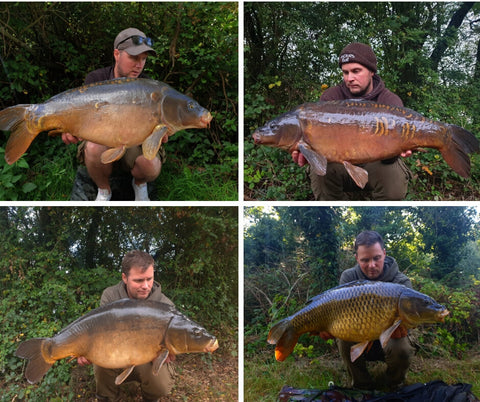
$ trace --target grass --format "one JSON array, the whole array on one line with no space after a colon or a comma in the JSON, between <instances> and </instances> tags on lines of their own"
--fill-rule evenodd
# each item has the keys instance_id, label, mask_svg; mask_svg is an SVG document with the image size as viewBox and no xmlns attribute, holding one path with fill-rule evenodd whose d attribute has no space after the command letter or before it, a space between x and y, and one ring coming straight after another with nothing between
<instances>
[{"instance_id":1,"label":"grass","mask_svg":"<svg viewBox=\"0 0 480 402\"><path fill-rule=\"evenodd\" d=\"M76 152L76 147L60 145L52 141L56 140L47 137L45 146L40 151L34 147L31 154L21 159L13 165L7 165L3 157L3 149L0 147L0 200L69 201L77 169ZM157 193L156 200L175 201L233 201L238 200L237 172L232 165L209 164L204 167L189 166L183 161L172 157L168 157L156 182ZM47 149L46 153L42 152Z\"/></svg>"},{"instance_id":2,"label":"grass","mask_svg":"<svg viewBox=\"0 0 480 402\"><path fill-rule=\"evenodd\" d=\"M186 165L184 162L167 157L167 160L163 167L160 175L156 182L158 200L180 200L189 201L193 200L202 201L234 201L238 200L238 188L237 179L233 174L226 172L223 166L219 165L209 165L205 167L194 167Z\"/></svg>"},{"instance_id":3,"label":"grass","mask_svg":"<svg viewBox=\"0 0 480 402\"><path fill-rule=\"evenodd\" d=\"M331 381L336 385L343 387L350 387L349 378L338 354L332 353L313 358L303 357L289 357L283 362L278 362L274 360L273 349L257 354L250 358L246 357L244 364L244 401L276 401L281 388L285 385L305 389L327 389ZM406 384L423 383L439 379L448 384L454 384L460 382L472 384L472 391L478 398L480 394L480 353L472 351L465 359L461 360L450 358L432 356L428 357L416 355L413 359L407 375Z\"/></svg>"}]
</instances>

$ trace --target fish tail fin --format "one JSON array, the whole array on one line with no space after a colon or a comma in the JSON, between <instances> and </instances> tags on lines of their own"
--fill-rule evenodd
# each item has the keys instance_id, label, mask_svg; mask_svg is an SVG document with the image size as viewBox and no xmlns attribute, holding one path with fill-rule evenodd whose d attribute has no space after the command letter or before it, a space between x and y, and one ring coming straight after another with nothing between
<instances>
[{"instance_id":1,"label":"fish tail fin","mask_svg":"<svg viewBox=\"0 0 480 402\"><path fill-rule=\"evenodd\" d=\"M294 348L298 340L299 335L291 324L291 318L287 318L277 323L270 331L267 340L269 344L276 344L275 352L275 356L278 361L283 361L290 355Z\"/></svg>"},{"instance_id":2,"label":"fish tail fin","mask_svg":"<svg viewBox=\"0 0 480 402\"><path fill-rule=\"evenodd\" d=\"M21 343L15 353L16 356L29 360L26 368L25 375L29 383L32 384L36 383L42 379L45 374L53 364L46 361L43 355L42 350L44 346L45 338L33 338Z\"/></svg>"},{"instance_id":3,"label":"fish tail fin","mask_svg":"<svg viewBox=\"0 0 480 402\"><path fill-rule=\"evenodd\" d=\"M32 105L24 104L10 107L1 111L0 112L0 130L11 131L5 150L5 159L8 164L12 164L18 160L28 148L33 140L39 133L38 131L34 132L30 131L25 120L25 111Z\"/></svg>"},{"instance_id":4,"label":"fish tail fin","mask_svg":"<svg viewBox=\"0 0 480 402\"><path fill-rule=\"evenodd\" d=\"M452 141L450 142L444 147L440 149L443 157L449 166L458 174L463 177L468 177L470 173L470 159L468 155L470 153L479 152L479 141L472 133L456 125L448 125L448 131L451 135Z\"/></svg>"}]
</instances>

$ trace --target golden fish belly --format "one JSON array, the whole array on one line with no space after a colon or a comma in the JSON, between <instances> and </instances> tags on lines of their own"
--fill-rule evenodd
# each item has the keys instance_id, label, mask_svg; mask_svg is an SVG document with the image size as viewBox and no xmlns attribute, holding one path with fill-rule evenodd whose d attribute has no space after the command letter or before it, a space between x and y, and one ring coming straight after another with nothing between
<instances>
[{"instance_id":1,"label":"golden fish belly","mask_svg":"<svg viewBox=\"0 0 480 402\"><path fill-rule=\"evenodd\" d=\"M47 361L53 361L72 356L83 356L93 363L106 368L121 368L126 366L143 364L153 360L157 357L161 349L167 327L168 320L159 319L149 315L141 316L142 310L138 308L138 312L126 313L111 313L97 316L93 316L88 319L76 322L52 338L46 340L42 352Z\"/></svg>"},{"instance_id":2,"label":"golden fish belly","mask_svg":"<svg viewBox=\"0 0 480 402\"><path fill-rule=\"evenodd\" d=\"M151 110L144 107L128 105L110 105L100 107L96 110L68 110L53 116L41 118L39 121L39 129L44 130L60 129L60 131L69 133L85 140L111 147L116 147L122 145L131 146L141 144L152 132L158 122Z\"/></svg>"}]
</instances>

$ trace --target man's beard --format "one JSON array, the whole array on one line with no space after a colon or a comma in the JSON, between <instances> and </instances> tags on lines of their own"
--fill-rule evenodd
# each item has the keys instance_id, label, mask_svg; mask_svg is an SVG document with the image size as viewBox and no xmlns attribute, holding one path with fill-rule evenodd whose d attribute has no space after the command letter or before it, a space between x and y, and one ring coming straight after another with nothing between
<instances>
[{"instance_id":1,"label":"man's beard","mask_svg":"<svg viewBox=\"0 0 480 402\"><path fill-rule=\"evenodd\" d=\"M350 91L355 97L361 97L367 94L367 92L369 89L371 85L372 81L370 81L366 86L365 88L360 90L360 91L354 93Z\"/></svg>"}]
</instances>

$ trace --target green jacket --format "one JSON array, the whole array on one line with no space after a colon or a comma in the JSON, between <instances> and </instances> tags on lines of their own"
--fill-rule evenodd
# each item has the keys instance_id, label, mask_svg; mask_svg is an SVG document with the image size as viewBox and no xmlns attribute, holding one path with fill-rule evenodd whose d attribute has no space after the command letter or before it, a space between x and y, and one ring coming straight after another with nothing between
<instances>
[{"instance_id":1,"label":"green jacket","mask_svg":"<svg viewBox=\"0 0 480 402\"><path fill-rule=\"evenodd\" d=\"M125 298L129 298L126 288L125 282L121 281L118 284L107 288L104 290L101 297L100 306ZM161 285L157 282L155 280L151 292L147 299L164 303L169 304L174 306L174 303L163 294L161 290Z\"/></svg>"},{"instance_id":2,"label":"green jacket","mask_svg":"<svg viewBox=\"0 0 480 402\"><path fill-rule=\"evenodd\" d=\"M384 267L383 272L375 281L379 281L396 283L404 285L410 288L412 288L411 282L407 276L399 271L399 268L397 263L393 257L386 256L384 263ZM342 272L339 283L344 284L352 281L361 280L370 280L361 270L359 264Z\"/></svg>"}]
</instances>

